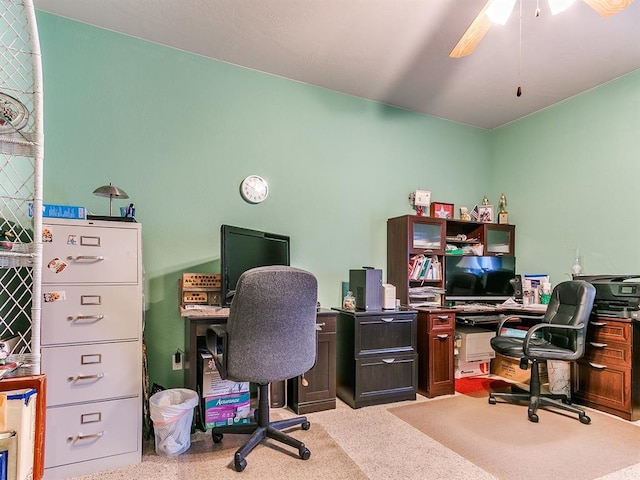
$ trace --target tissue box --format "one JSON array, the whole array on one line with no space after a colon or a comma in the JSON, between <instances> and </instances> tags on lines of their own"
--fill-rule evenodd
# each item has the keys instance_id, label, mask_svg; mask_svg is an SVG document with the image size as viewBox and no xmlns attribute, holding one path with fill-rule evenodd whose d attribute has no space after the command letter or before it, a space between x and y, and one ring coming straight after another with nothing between
<instances>
[{"instance_id":1,"label":"tissue box","mask_svg":"<svg viewBox=\"0 0 640 480\"><path fill-rule=\"evenodd\" d=\"M86 207L49 204L43 204L42 209L42 216L46 218L78 219L82 220L86 219ZM29 208L28 213L29 217L33 217L33 204L29 202Z\"/></svg>"}]
</instances>

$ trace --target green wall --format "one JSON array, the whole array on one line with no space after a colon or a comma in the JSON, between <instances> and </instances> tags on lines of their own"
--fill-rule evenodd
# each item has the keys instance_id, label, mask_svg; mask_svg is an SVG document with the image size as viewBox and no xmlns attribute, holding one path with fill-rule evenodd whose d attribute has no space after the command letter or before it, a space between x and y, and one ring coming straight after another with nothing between
<instances>
[{"instance_id":1,"label":"green wall","mask_svg":"<svg viewBox=\"0 0 640 480\"><path fill-rule=\"evenodd\" d=\"M517 248L519 273L549 273L553 284L569 279L576 248L583 258L583 272L587 274L640 274L640 258L636 239L640 237L640 225L637 220L640 141L640 70L632 73L492 132L492 185L507 195L511 219L517 226Z\"/></svg>"},{"instance_id":2,"label":"green wall","mask_svg":"<svg viewBox=\"0 0 640 480\"><path fill-rule=\"evenodd\" d=\"M94 188L111 182L125 190L136 205L136 218L142 223L146 293L145 337L148 350L150 380L169 387L182 385L182 373L171 371L170 355L184 345L184 320L178 316L178 279L183 272L219 271L219 228L224 223L290 235L292 243L292 265L311 270L319 279L319 300L325 308L340 304L341 282L348 280L348 269L369 265L386 269L386 218L413 212L406 197L415 189L431 189L433 200L472 206L487 194L497 203L498 191L490 192L491 133L193 55L37 11L43 63L45 127L44 202L83 205L96 214L108 214L108 200L92 195ZM270 182L270 197L261 205L245 204L238 193L239 182L248 174L260 174ZM114 206L125 206L129 200L115 201Z\"/></svg>"}]
</instances>

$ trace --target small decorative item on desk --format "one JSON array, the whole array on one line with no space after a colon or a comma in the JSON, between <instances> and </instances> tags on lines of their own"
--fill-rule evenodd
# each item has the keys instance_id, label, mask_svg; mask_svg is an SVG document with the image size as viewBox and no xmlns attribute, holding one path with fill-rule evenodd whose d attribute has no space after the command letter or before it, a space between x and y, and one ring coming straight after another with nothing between
<instances>
[{"instance_id":1,"label":"small decorative item on desk","mask_svg":"<svg viewBox=\"0 0 640 480\"><path fill-rule=\"evenodd\" d=\"M433 202L430 206L430 216L438 218L452 219L454 214L454 204L448 203L437 202Z\"/></svg>"},{"instance_id":2,"label":"small decorative item on desk","mask_svg":"<svg viewBox=\"0 0 640 480\"><path fill-rule=\"evenodd\" d=\"M504 193L502 193L499 199L498 225L499 224L508 224L508 212L506 211L507 201L506 197Z\"/></svg>"},{"instance_id":3,"label":"small decorative item on desk","mask_svg":"<svg viewBox=\"0 0 640 480\"><path fill-rule=\"evenodd\" d=\"M467 221L469 221L471 217L470 216L468 212L468 207L464 206L461 206L460 209L460 220Z\"/></svg>"},{"instance_id":4,"label":"small decorative item on desk","mask_svg":"<svg viewBox=\"0 0 640 480\"><path fill-rule=\"evenodd\" d=\"M480 204L484 206L489 205L489 201L487 196L483 196L482 203Z\"/></svg>"},{"instance_id":5,"label":"small decorative item on desk","mask_svg":"<svg viewBox=\"0 0 640 480\"><path fill-rule=\"evenodd\" d=\"M351 311L355 311L356 309L356 301L355 297L352 292L353 291L348 291L346 295L344 296L343 301L343 309L346 310Z\"/></svg>"},{"instance_id":6,"label":"small decorative item on desk","mask_svg":"<svg viewBox=\"0 0 640 480\"><path fill-rule=\"evenodd\" d=\"M483 204L478 209L478 221L486 223L493 223L494 219L494 214L493 205Z\"/></svg>"}]
</instances>

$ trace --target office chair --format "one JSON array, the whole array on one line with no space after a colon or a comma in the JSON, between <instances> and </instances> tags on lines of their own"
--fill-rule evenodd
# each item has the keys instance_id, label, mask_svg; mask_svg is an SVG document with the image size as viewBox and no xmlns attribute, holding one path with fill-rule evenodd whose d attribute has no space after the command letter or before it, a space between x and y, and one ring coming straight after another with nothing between
<instances>
[{"instance_id":1,"label":"office chair","mask_svg":"<svg viewBox=\"0 0 640 480\"><path fill-rule=\"evenodd\" d=\"M258 386L258 407L255 411L252 423L212 428L212 438L215 443L221 443L224 433L251 434L247 442L234 453L234 466L236 471L242 472L247 464L245 457L260 443L268 437L298 449L298 455L306 461L311 453L304 443L287 435L279 430L300 424L303 430L309 430L310 424L304 416L273 422L269 420L269 383L301 376L314 365L316 358L316 341L317 280L311 273L291 267L281 266L266 266L248 270L241 275L237 283L235 296L232 301L226 326L212 324L207 331L207 345L222 379L253 382Z\"/></svg>"},{"instance_id":2,"label":"office chair","mask_svg":"<svg viewBox=\"0 0 640 480\"><path fill-rule=\"evenodd\" d=\"M591 420L583 410L572 405L568 396L560 394L540 394L539 361L554 360L574 361L584 356L587 327L595 295L595 287L587 282L579 280L561 282L554 289L544 319L538 324L531 327L524 338L516 338L501 334L504 324L514 317L508 317L502 320L497 329L497 334L490 341L493 350L505 356L520 358L520 369L527 369L531 362L529 393L491 393L488 400L490 404L496 404L496 398L503 398L507 400L529 400L528 417L531 422L538 422L537 408L541 406L550 406L578 414L581 423L588 424Z\"/></svg>"}]
</instances>

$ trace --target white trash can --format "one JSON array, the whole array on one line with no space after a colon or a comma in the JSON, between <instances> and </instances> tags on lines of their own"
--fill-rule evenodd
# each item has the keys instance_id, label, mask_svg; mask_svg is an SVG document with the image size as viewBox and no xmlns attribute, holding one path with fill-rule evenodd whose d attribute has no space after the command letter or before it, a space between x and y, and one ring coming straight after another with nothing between
<instances>
[{"instance_id":1,"label":"white trash can","mask_svg":"<svg viewBox=\"0 0 640 480\"><path fill-rule=\"evenodd\" d=\"M571 363L567 361L559 360L547 360L547 368L549 383L549 391L553 394L565 394L570 400L571 396L571 373L570 369Z\"/></svg>"},{"instance_id":2,"label":"white trash can","mask_svg":"<svg viewBox=\"0 0 640 480\"><path fill-rule=\"evenodd\" d=\"M150 397L149 401L151 422L153 422L156 454L164 456L175 456L183 453L190 448L190 439L194 408L198 405L199 398L197 392L182 388L176 388L159 391Z\"/></svg>"}]
</instances>

